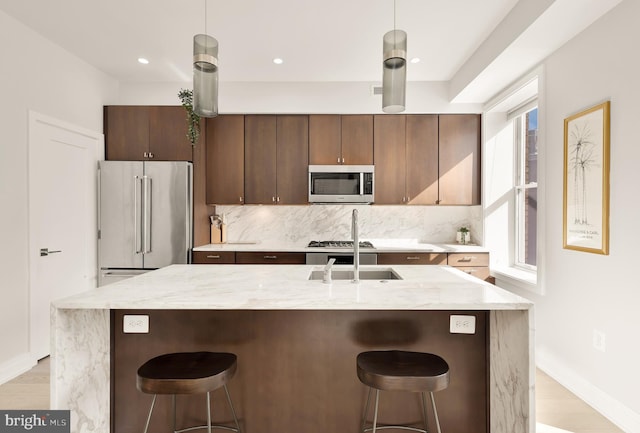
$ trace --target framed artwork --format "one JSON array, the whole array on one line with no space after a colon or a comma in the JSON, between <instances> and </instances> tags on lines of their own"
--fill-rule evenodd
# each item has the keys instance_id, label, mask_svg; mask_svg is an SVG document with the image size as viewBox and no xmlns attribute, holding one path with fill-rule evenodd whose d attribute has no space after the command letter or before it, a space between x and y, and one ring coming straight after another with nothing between
<instances>
[{"instance_id":1,"label":"framed artwork","mask_svg":"<svg viewBox=\"0 0 640 433\"><path fill-rule=\"evenodd\" d=\"M605 255L609 253L609 184L610 162L610 100L564 119L564 145L563 248Z\"/></svg>"}]
</instances>

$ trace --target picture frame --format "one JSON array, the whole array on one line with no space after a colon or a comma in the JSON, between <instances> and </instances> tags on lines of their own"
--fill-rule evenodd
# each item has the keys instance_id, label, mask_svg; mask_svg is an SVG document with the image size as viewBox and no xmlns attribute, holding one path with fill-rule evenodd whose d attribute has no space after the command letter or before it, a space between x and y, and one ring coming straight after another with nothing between
<instances>
[{"instance_id":1,"label":"picture frame","mask_svg":"<svg viewBox=\"0 0 640 433\"><path fill-rule=\"evenodd\" d=\"M606 101L564 119L564 174L563 197L563 248L580 251L605 255L609 255L609 216L610 134L610 101Z\"/></svg>"}]
</instances>

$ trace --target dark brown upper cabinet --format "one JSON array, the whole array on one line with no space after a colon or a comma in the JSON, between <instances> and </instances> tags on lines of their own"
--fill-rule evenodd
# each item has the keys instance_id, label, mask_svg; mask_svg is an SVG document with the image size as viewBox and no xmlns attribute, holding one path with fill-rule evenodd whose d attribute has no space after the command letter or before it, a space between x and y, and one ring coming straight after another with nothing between
<instances>
[{"instance_id":1,"label":"dark brown upper cabinet","mask_svg":"<svg viewBox=\"0 0 640 433\"><path fill-rule=\"evenodd\" d=\"M214 118L206 118L206 190L207 204L244 204L244 151L245 145L244 140L245 136L244 115L220 115Z\"/></svg>"},{"instance_id":2,"label":"dark brown upper cabinet","mask_svg":"<svg viewBox=\"0 0 640 433\"><path fill-rule=\"evenodd\" d=\"M308 139L309 131L308 116L300 115L245 115L245 204L308 204L308 178L309 148Z\"/></svg>"},{"instance_id":3,"label":"dark brown upper cabinet","mask_svg":"<svg viewBox=\"0 0 640 433\"><path fill-rule=\"evenodd\" d=\"M104 106L105 157L109 160L127 160L192 161L193 155L193 148L187 137L187 131L186 112L182 106Z\"/></svg>"},{"instance_id":4,"label":"dark brown upper cabinet","mask_svg":"<svg viewBox=\"0 0 640 433\"><path fill-rule=\"evenodd\" d=\"M481 130L479 114L440 114L439 119L439 204L446 205L479 205L481 201L481 165L480 150Z\"/></svg>"},{"instance_id":5,"label":"dark brown upper cabinet","mask_svg":"<svg viewBox=\"0 0 640 433\"><path fill-rule=\"evenodd\" d=\"M373 115L309 115L309 165L331 165L335 164L356 165L373 165Z\"/></svg>"},{"instance_id":6,"label":"dark brown upper cabinet","mask_svg":"<svg viewBox=\"0 0 640 433\"><path fill-rule=\"evenodd\" d=\"M406 200L406 147L405 143L406 125L406 115L375 115L374 120L374 144L375 178L374 203L379 204L403 204Z\"/></svg>"}]
</instances>

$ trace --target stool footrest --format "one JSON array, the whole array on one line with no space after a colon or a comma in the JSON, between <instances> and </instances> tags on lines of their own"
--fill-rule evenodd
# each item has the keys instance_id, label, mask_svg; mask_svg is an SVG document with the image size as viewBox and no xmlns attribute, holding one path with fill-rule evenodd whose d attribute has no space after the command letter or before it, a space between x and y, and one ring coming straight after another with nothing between
<instances>
[{"instance_id":1,"label":"stool footrest","mask_svg":"<svg viewBox=\"0 0 640 433\"><path fill-rule=\"evenodd\" d=\"M208 429L208 425L203 425L201 426L196 426L182 429L178 430L175 430L174 433L181 433L194 430L203 429ZM232 431L236 432L240 431L237 428L224 425L218 425L212 424L211 427L212 430L217 429L223 429Z\"/></svg>"},{"instance_id":2,"label":"stool footrest","mask_svg":"<svg viewBox=\"0 0 640 433\"><path fill-rule=\"evenodd\" d=\"M376 428L376 432L377 430L390 429L397 429L413 431L424 433L428 433L428 431L420 428L402 425L378 425ZM372 431L373 431L373 425L372 427L368 427L363 430L363 432Z\"/></svg>"}]
</instances>

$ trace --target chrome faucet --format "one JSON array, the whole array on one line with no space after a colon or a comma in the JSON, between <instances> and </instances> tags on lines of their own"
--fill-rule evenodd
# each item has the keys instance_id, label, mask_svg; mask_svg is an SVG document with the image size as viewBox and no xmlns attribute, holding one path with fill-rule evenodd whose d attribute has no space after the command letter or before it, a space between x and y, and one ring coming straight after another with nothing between
<instances>
[{"instance_id":1,"label":"chrome faucet","mask_svg":"<svg viewBox=\"0 0 640 433\"><path fill-rule=\"evenodd\" d=\"M353 282L358 284L359 280L359 239L358 216L358 212L355 208L352 213L352 225L353 251L353 261L354 265L353 274Z\"/></svg>"},{"instance_id":2,"label":"chrome faucet","mask_svg":"<svg viewBox=\"0 0 640 433\"><path fill-rule=\"evenodd\" d=\"M337 259L333 258L328 261L328 262L325 266L323 272L323 283L327 284L331 284L332 280L332 267Z\"/></svg>"}]
</instances>

